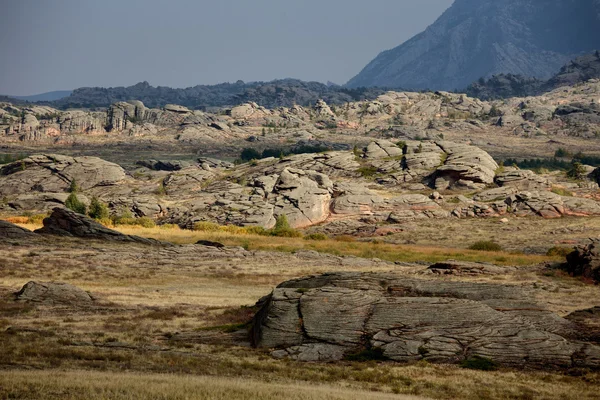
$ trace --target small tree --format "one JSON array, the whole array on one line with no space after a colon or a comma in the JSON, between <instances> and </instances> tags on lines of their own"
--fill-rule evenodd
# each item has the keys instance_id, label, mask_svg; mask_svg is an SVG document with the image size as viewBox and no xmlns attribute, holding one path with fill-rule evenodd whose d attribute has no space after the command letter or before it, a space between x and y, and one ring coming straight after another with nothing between
<instances>
[{"instance_id":1,"label":"small tree","mask_svg":"<svg viewBox=\"0 0 600 400\"><path fill-rule=\"evenodd\" d=\"M91 201L89 209L88 214L91 218L98 220L109 219L109 213L108 206L104 203L100 201L97 197L93 197Z\"/></svg>"},{"instance_id":2,"label":"small tree","mask_svg":"<svg viewBox=\"0 0 600 400\"><path fill-rule=\"evenodd\" d=\"M572 165L571 166L567 172L567 176L570 178L576 179L578 180L583 178L586 172L585 168L581 163L577 161L573 161Z\"/></svg>"},{"instance_id":3,"label":"small tree","mask_svg":"<svg viewBox=\"0 0 600 400\"><path fill-rule=\"evenodd\" d=\"M240 159L245 162L255 159L259 159L261 158L261 154L256 150L251 148L246 148L244 149L243 149L240 155Z\"/></svg>"},{"instance_id":4,"label":"small tree","mask_svg":"<svg viewBox=\"0 0 600 400\"><path fill-rule=\"evenodd\" d=\"M79 187L77 183L75 178L73 178L70 183L70 185L68 189L68 192L73 193L75 193L79 191Z\"/></svg>"},{"instance_id":5,"label":"small tree","mask_svg":"<svg viewBox=\"0 0 600 400\"><path fill-rule=\"evenodd\" d=\"M301 237L302 235L301 233L291 227L285 214L277 216L275 227L270 231L271 236L288 237Z\"/></svg>"},{"instance_id":6,"label":"small tree","mask_svg":"<svg viewBox=\"0 0 600 400\"><path fill-rule=\"evenodd\" d=\"M71 193L65 202L65 206L69 209L77 213L86 215L86 205L78 199L75 193Z\"/></svg>"}]
</instances>

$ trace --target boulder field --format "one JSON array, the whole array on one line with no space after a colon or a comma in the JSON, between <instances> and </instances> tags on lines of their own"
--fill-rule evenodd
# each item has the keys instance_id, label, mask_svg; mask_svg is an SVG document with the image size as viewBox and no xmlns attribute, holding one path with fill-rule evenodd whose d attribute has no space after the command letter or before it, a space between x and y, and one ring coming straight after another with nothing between
<instances>
[{"instance_id":1,"label":"boulder field","mask_svg":"<svg viewBox=\"0 0 600 400\"><path fill-rule=\"evenodd\" d=\"M130 214L136 217L150 217L161 223L172 223L189 228L202 221L243 226L256 225L271 229L279 216L286 215L292 227L302 228L354 221L382 224L400 224L406 220L514 216L537 216L547 218L600 215L600 204L592 195L598 184L590 177L575 183L557 174L536 175L531 171L499 166L489 154L476 146L446 141L403 141L375 140L361 150L302 154L279 158L268 158L238 165L202 157L193 162L151 160L139 163L136 170L126 171L120 166L95 157L71 157L59 155L35 155L0 167L0 210L6 213L48 212L64 203L75 185L80 200L87 205L94 196L108 204L112 214Z\"/></svg>"}]
</instances>

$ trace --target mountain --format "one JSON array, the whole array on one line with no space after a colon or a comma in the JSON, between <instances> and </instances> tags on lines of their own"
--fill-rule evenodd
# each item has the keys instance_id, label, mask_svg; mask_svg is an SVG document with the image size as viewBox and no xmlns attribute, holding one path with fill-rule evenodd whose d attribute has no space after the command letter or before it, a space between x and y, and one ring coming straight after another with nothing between
<instances>
[{"instance_id":1,"label":"mountain","mask_svg":"<svg viewBox=\"0 0 600 400\"><path fill-rule=\"evenodd\" d=\"M546 80L557 72L561 66L577 56L600 48L600 0L456 0L450 8L433 24L424 31L398 47L381 53L356 76L348 82L347 87L378 86L418 89L450 90L463 88L482 77L487 78L500 73L519 75Z\"/></svg>"},{"instance_id":2,"label":"mountain","mask_svg":"<svg viewBox=\"0 0 600 400\"><path fill-rule=\"evenodd\" d=\"M72 91L70 90L66 90L62 91L53 91L35 95L25 96L6 96L12 98L31 102L48 101L53 101L58 100L71 95Z\"/></svg>"},{"instance_id":3,"label":"mountain","mask_svg":"<svg viewBox=\"0 0 600 400\"><path fill-rule=\"evenodd\" d=\"M484 100L488 100L515 97L535 96L563 86L570 86L596 78L600 78L600 50L595 52L576 58L561 68L559 72L547 81L534 78L525 77L521 75L505 74L501 74L495 75L486 80L482 78L470 85L465 91L469 96L478 98Z\"/></svg>"},{"instance_id":4,"label":"mountain","mask_svg":"<svg viewBox=\"0 0 600 400\"><path fill-rule=\"evenodd\" d=\"M373 99L383 93L383 89L374 89L364 88L354 89L314 82L308 82L292 79L284 79L270 82L259 82L245 83L241 81L211 85L200 85L183 89L178 89L160 86L156 87L152 86L147 82L141 82L133 86L108 88L90 87L75 89L70 96L45 104L61 109L74 108L84 108L107 107L116 102L123 101L138 100L150 107L163 107L168 104L177 104L196 109L231 106L253 101L263 107L272 108L286 106L300 105L304 106L315 104L317 100L322 99L331 104L340 104L367 99Z\"/></svg>"}]
</instances>

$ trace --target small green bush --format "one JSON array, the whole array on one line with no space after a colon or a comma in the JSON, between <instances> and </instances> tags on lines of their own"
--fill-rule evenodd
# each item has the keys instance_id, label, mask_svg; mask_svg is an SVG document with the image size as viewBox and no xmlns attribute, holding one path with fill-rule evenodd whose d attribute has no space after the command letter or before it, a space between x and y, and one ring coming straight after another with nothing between
<instances>
[{"instance_id":1,"label":"small green bush","mask_svg":"<svg viewBox=\"0 0 600 400\"><path fill-rule=\"evenodd\" d=\"M79 200L74 192L72 192L68 197L66 201L65 202L65 206L69 209L77 213L86 215L86 208L87 208L85 204Z\"/></svg>"},{"instance_id":2,"label":"small green bush","mask_svg":"<svg viewBox=\"0 0 600 400\"><path fill-rule=\"evenodd\" d=\"M302 234L290 226L286 215L282 214L277 217L275 227L270 230L270 235L280 237L302 237Z\"/></svg>"},{"instance_id":3,"label":"small green bush","mask_svg":"<svg viewBox=\"0 0 600 400\"><path fill-rule=\"evenodd\" d=\"M314 233L304 236L304 239L307 240L323 241L328 239L328 236L322 233Z\"/></svg>"},{"instance_id":4,"label":"small green bush","mask_svg":"<svg viewBox=\"0 0 600 400\"><path fill-rule=\"evenodd\" d=\"M478 370L485 371L495 371L498 367L497 363L490 359L476 355L468 358L464 360L460 363L460 367L468 369Z\"/></svg>"},{"instance_id":5,"label":"small green bush","mask_svg":"<svg viewBox=\"0 0 600 400\"><path fill-rule=\"evenodd\" d=\"M156 224L154 220L149 217L143 216L145 217L142 217L135 219L135 225L139 225L145 228L152 228L156 226Z\"/></svg>"},{"instance_id":6,"label":"small green bush","mask_svg":"<svg viewBox=\"0 0 600 400\"><path fill-rule=\"evenodd\" d=\"M88 211L88 215L92 218L96 220L104 220L109 218L109 213L108 206L104 203L100 201L97 197L93 197L91 201L90 206Z\"/></svg>"},{"instance_id":7,"label":"small green bush","mask_svg":"<svg viewBox=\"0 0 600 400\"><path fill-rule=\"evenodd\" d=\"M469 248L470 250L485 251L502 251L502 247L498 244L492 241L478 241L470 246Z\"/></svg>"},{"instance_id":8,"label":"small green bush","mask_svg":"<svg viewBox=\"0 0 600 400\"><path fill-rule=\"evenodd\" d=\"M73 193L75 193L79 191L79 187L77 183L75 178L73 178L70 183L70 185L68 189L68 192Z\"/></svg>"},{"instance_id":9,"label":"small green bush","mask_svg":"<svg viewBox=\"0 0 600 400\"><path fill-rule=\"evenodd\" d=\"M259 235L267 236L268 234L268 230L267 230L261 226L249 226L244 228L245 230L248 234Z\"/></svg>"},{"instance_id":10,"label":"small green bush","mask_svg":"<svg viewBox=\"0 0 600 400\"><path fill-rule=\"evenodd\" d=\"M566 257L566 256L574 251L573 248L569 247L561 246L554 246L547 251L546 255L552 257L558 256L562 257Z\"/></svg>"},{"instance_id":11,"label":"small green bush","mask_svg":"<svg viewBox=\"0 0 600 400\"><path fill-rule=\"evenodd\" d=\"M361 176L365 178L369 178L374 176L378 173L378 168L371 166L362 166L364 167L360 167L357 171Z\"/></svg>"}]
</instances>

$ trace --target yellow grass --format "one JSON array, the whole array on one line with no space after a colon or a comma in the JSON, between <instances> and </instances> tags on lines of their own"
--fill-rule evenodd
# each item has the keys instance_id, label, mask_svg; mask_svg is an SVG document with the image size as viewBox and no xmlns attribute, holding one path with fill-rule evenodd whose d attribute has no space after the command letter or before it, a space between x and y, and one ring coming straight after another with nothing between
<instances>
[{"instance_id":1,"label":"yellow grass","mask_svg":"<svg viewBox=\"0 0 600 400\"><path fill-rule=\"evenodd\" d=\"M209 232L184 230L174 227L167 229L158 227L152 228L145 228L137 226L117 226L115 229L123 233L157 239L179 244L188 244L203 240L219 241L227 245L244 247L250 250L262 250L292 252L299 250L313 250L340 256L349 255L366 258L377 258L388 261L413 262L420 261L437 262L452 259L464 261L487 262L503 265L512 265L519 266L559 260L561 257L550 257L543 255L529 255L517 253L502 252L490 252L429 246L396 245L375 241L370 242L334 240L312 241L294 238L277 237L225 232Z\"/></svg>"},{"instance_id":2,"label":"yellow grass","mask_svg":"<svg viewBox=\"0 0 600 400\"><path fill-rule=\"evenodd\" d=\"M0 399L18 398L44 400L55 399L66 400L75 399L98 400L155 400L173 399L190 400L194 399L211 400L248 399L277 400L281 399L298 400L320 399L329 400L362 399L385 400L409 400L418 398L411 396L401 396L346 389L330 385L318 385L306 383L280 384L244 379L175 375L120 373L81 371L4 371L0 376Z\"/></svg>"}]
</instances>

